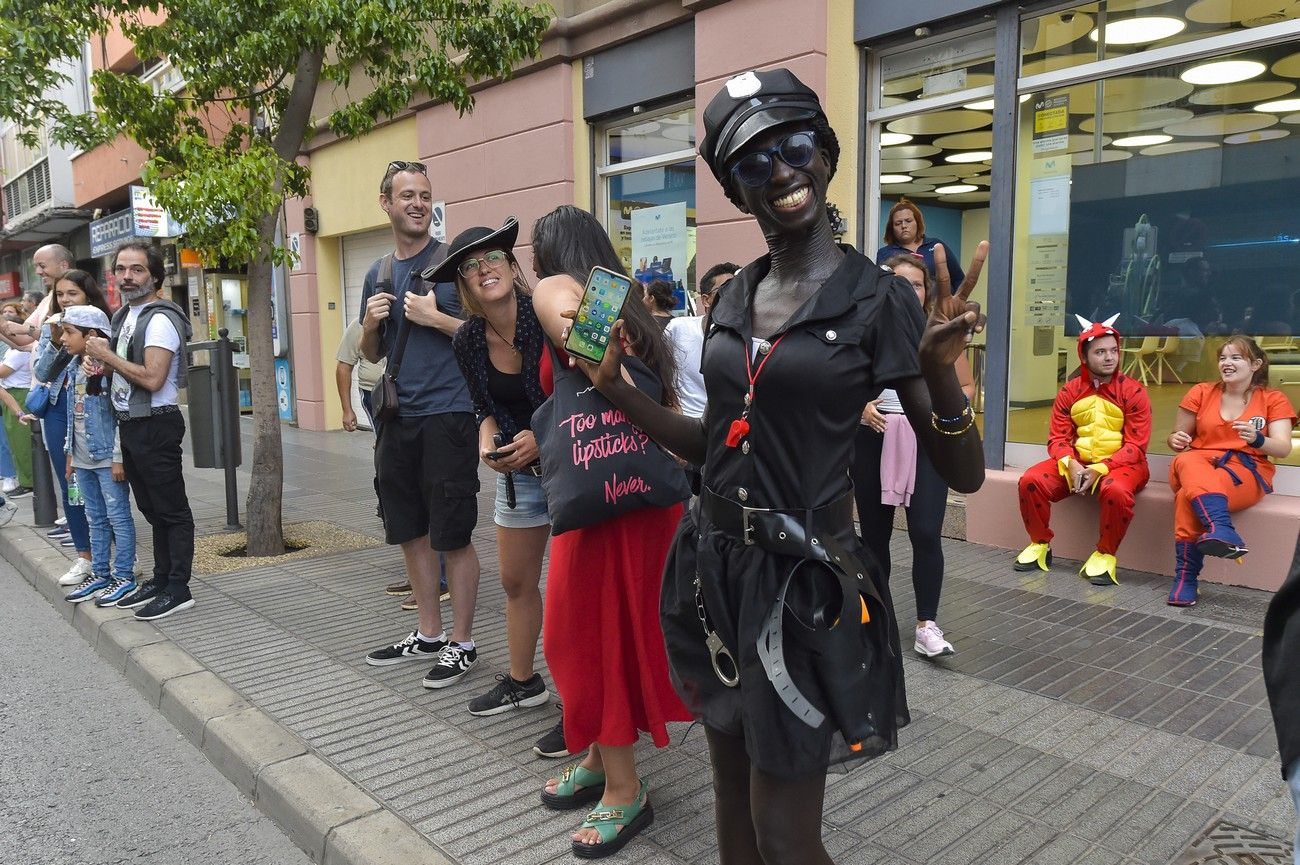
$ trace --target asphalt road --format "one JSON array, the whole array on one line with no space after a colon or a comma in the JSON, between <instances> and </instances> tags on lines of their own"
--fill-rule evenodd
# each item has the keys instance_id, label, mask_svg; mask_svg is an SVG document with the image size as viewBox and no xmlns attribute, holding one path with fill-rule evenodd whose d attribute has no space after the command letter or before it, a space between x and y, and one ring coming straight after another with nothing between
<instances>
[{"instance_id":1,"label":"asphalt road","mask_svg":"<svg viewBox=\"0 0 1300 865\"><path fill-rule=\"evenodd\" d=\"M0 665L0 864L25 865L309 865L310 860L246 799L114 670L106 665L71 627L6 561L0 559Z\"/></svg>"}]
</instances>

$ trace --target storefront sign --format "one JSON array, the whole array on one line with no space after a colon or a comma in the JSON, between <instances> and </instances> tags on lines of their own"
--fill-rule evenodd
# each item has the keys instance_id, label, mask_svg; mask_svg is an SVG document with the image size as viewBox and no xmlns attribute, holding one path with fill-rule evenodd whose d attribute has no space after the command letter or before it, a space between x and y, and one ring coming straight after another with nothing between
<instances>
[{"instance_id":1,"label":"storefront sign","mask_svg":"<svg viewBox=\"0 0 1300 865\"><path fill-rule=\"evenodd\" d=\"M0 273L0 298L6 299L19 297L21 293L21 285L19 273L15 272Z\"/></svg>"},{"instance_id":2,"label":"storefront sign","mask_svg":"<svg viewBox=\"0 0 1300 865\"><path fill-rule=\"evenodd\" d=\"M91 245L90 253L92 257L102 257L112 253L125 242L135 237L132 210L126 209L90 223L89 230Z\"/></svg>"},{"instance_id":3,"label":"storefront sign","mask_svg":"<svg viewBox=\"0 0 1300 865\"><path fill-rule=\"evenodd\" d=\"M686 309L684 285L688 263L687 207L684 201L634 210L631 214L631 237L633 276L644 285L656 280L666 280L674 285L675 309L681 311Z\"/></svg>"},{"instance_id":4,"label":"storefront sign","mask_svg":"<svg viewBox=\"0 0 1300 865\"><path fill-rule=\"evenodd\" d=\"M131 217L134 236L145 238L175 237L184 233L183 226L171 218L167 211L158 205L148 188L141 186L131 186Z\"/></svg>"},{"instance_id":5,"label":"storefront sign","mask_svg":"<svg viewBox=\"0 0 1300 865\"><path fill-rule=\"evenodd\" d=\"M1069 96L1066 94L1042 98L1034 103L1034 121L1032 150L1035 156L1068 150Z\"/></svg>"}]
</instances>

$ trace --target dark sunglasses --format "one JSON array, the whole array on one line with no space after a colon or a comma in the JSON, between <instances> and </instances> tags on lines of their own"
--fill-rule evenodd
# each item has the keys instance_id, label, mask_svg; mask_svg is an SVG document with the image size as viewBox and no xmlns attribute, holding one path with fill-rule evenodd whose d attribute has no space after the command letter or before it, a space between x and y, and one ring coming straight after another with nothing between
<instances>
[{"instance_id":1,"label":"dark sunglasses","mask_svg":"<svg viewBox=\"0 0 1300 865\"><path fill-rule=\"evenodd\" d=\"M731 169L732 174L744 185L753 188L761 187L769 181L774 169L773 157L779 158L791 168L803 168L810 164L817 151L817 142L815 134L810 131L800 131L791 134L772 148L749 153L737 161Z\"/></svg>"},{"instance_id":2,"label":"dark sunglasses","mask_svg":"<svg viewBox=\"0 0 1300 865\"><path fill-rule=\"evenodd\" d=\"M417 161L410 161L394 160L389 163L385 174L390 176L403 171L415 171L427 176L427 168L425 164Z\"/></svg>"}]
</instances>

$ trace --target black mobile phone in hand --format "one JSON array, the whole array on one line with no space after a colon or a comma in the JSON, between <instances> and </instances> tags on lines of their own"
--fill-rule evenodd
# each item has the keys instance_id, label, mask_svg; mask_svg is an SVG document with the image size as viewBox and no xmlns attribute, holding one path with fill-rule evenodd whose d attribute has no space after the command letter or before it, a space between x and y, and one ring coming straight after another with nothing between
<instances>
[{"instance_id":1,"label":"black mobile phone in hand","mask_svg":"<svg viewBox=\"0 0 1300 865\"><path fill-rule=\"evenodd\" d=\"M632 282L629 277L598 266L593 268L585 286L583 295L564 347L567 354L579 356L594 363L600 363L604 356L611 334L613 325L619 318L624 304L631 290Z\"/></svg>"},{"instance_id":2,"label":"black mobile phone in hand","mask_svg":"<svg viewBox=\"0 0 1300 865\"><path fill-rule=\"evenodd\" d=\"M494 460L500 459L502 455L498 450L506 444L505 434L499 431L493 435L493 441L494 447L498 449L489 452L485 455L487 459Z\"/></svg>"}]
</instances>

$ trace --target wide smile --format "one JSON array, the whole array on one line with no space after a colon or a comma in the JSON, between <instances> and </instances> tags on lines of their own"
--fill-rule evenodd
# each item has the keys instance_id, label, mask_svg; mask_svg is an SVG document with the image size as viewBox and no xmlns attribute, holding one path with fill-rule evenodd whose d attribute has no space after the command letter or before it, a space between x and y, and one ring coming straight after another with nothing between
<instances>
[{"instance_id":1,"label":"wide smile","mask_svg":"<svg viewBox=\"0 0 1300 865\"><path fill-rule=\"evenodd\" d=\"M769 200L774 210L787 212L797 210L803 207L812 195L811 186L803 184L791 191Z\"/></svg>"},{"instance_id":2,"label":"wide smile","mask_svg":"<svg viewBox=\"0 0 1300 865\"><path fill-rule=\"evenodd\" d=\"M490 276L482 280L479 286L484 289L489 289L496 286L500 281L500 277Z\"/></svg>"}]
</instances>

